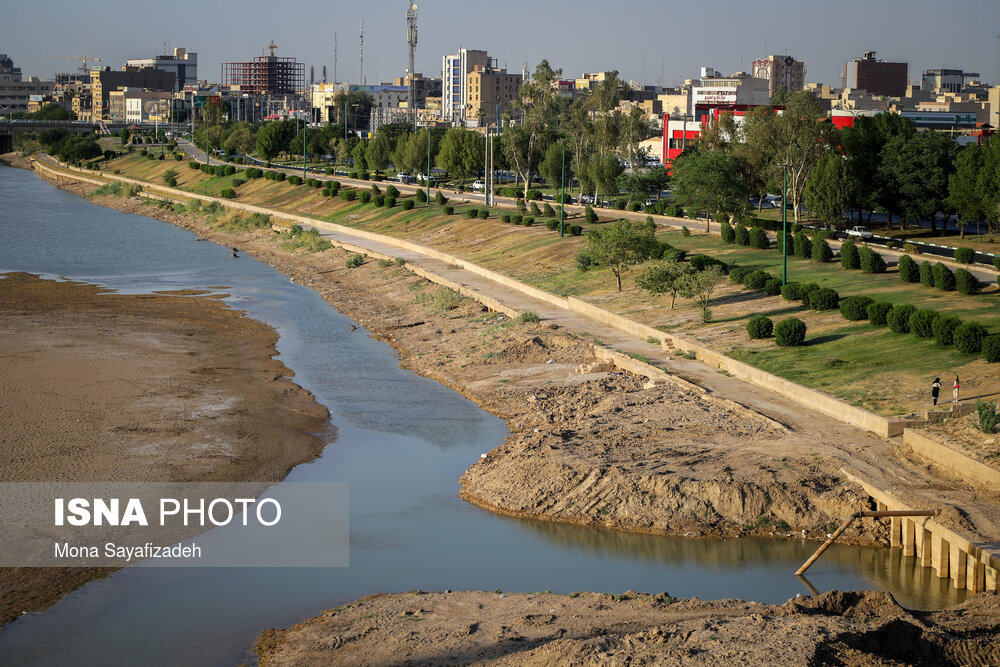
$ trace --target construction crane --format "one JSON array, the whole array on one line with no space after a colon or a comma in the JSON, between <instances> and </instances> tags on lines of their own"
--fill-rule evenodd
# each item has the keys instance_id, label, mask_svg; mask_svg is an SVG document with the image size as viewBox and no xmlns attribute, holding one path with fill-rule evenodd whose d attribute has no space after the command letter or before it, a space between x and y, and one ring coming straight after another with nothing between
<instances>
[{"instance_id":1,"label":"construction crane","mask_svg":"<svg viewBox=\"0 0 1000 667\"><path fill-rule=\"evenodd\" d=\"M78 61L82 62L80 69L81 72L85 72L89 71L88 64L88 60L95 62L101 62L101 58L94 57L92 58L86 55L77 55L79 56L63 57L53 57L52 60L63 60Z\"/></svg>"},{"instance_id":2,"label":"construction crane","mask_svg":"<svg viewBox=\"0 0 1000 667\"><path fill-rule=\"evenodd\" d=\"M274 43L273 39L270 44L266 47L270 50L270 56L274 58L274 51L279 47Z\"/></svg>"}]
</instances>

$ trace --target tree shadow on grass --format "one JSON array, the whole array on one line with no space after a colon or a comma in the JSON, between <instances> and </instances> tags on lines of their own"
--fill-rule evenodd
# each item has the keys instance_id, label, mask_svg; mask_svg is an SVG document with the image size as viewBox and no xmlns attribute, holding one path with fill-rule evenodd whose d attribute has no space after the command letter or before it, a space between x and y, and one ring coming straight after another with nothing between
<instances>
[{"instance_id":1,"label":"tree shadow on grass","mask_svg":"<svg viewBox=\"0 0 1000 667\"><path fill-rule=\"evenodd\" d=\"M752 313L749 317L760 315L771 317L800 313L806 310L803 306L797 305L791 305L786 307ZM717 318L712 320L713 323L732 322L745 319L749 316L745 314L728 318Z\"/></svg>"},{"instance_id":2,"label":"tree shadow on grass","mask_svg":"<svg viewBox=\"0 0 1000 667\"><path fill-rule=\"evenodd\" d=\"M804 343L808 346L818 345L829 342L835 341L845 337L849 334L843 333L839 334L830 334L818 337L809 340Z\"/></svg>"}]
</instances>

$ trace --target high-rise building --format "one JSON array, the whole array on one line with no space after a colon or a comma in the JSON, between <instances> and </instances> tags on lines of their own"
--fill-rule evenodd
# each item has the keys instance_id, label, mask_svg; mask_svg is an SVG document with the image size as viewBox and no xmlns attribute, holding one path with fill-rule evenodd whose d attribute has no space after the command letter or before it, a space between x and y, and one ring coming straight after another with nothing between
<instances>
[{"instance_id":1,"label":"high-rise building","mask_svg":"<svg viewBox=\"0 0 1000 667\"><path fill-rule=\"evenodd\" d=\"M796 60L790 56L771 55L767 57L754 60L752 72L754 77L769 80L769 93L772 97L780 86L784 86L786 90L791 91L801 90L805 83L805 75L806 69L803 62Z\"/></svg>"},{"instance_id":2,"label":"high-rise building","mask_svg":"<svg viewBox=\"0 0 1000 667\"><path fill-rule=\"evenodd\" d=\"M516 99L523 77L519 74L509 74L506 70L488 66L484 67L477 65L468 75L465 114L467 120L482 118L482 122L486 124L494 123L500 115L509 110L511 102Z\"/></svg>"},{"instance_id":3,"label":"high-rise building","mask_svg":"<svg viewBox=\"0 0 1000 667\"><path fill-rule=\"evenodd\" d=\"M197 67L197 54L187 52L185 48L175 48L172 55L156 55L150 58L126 60L126 67L145 68L151 68L174 73L176 78L174 92L178 92L186 86L198 84Z\"/></svg>"},{"instance_id":4,"label":"high-rise building","mask_svg":"<svg viewBox=\"0 0 1000 667\"><path fill-rule=\"evenodd\" d=\"M908 81L908 63L882 61L875 58L876 51L865 51L862 59L856 59L846 62L844 84L845 88L866 90L869 94L893 97L902 97L905 93Z\"/></svg>"},{"instance_id":5,"label":"high-rise building","mask_svg":"<svg viewBox=\"0 0 1000 667\"><path fill-rule=\"evenodd\" d=\"M46 96L51 95L54 85L53 81L41 81L36 77L29 77L27 81L23 80L21 68L14 66L13 61L5 54L0 54L0 102L2 114L27 112L32 97Z\"/></svg>"},{"instance_id":6,"label":"high-rise building","mask_svg":"<svg viewBox=\"0 0 1000 667\"><path fill-rule=\"evenodd\" d=\"M978 79L980 75L975 72L967 72L957 69L929 69L924 72L922 76L921 90L932 92L937 94L946 93L962 93L966 86L966 81Z\"/></svg>"},{"instance_id":7,"label":"high-rise building","mask_svg":"<svg viewBox=\"0 0 1000 667\"><path fill-rule=\"evenodd\" d=\"M127 67L122 70L114 71L109 68L90 70L91 90L91 106L92 120L98 121L109 117L110 91L124 87L157 92L173 92L175 88L176 75L172 72L149 68L141 68Z\"/></svg>"},{"instance_id":8,"label":"high-rise building","mask_svg":"<svg viewBox=\"0 0 1000 667\"><path fill-rule=\"evenodd\" d=\"M458 54L444 56L442 67L442 85L443 121L455 124L464 124L466 117L466 108L468 97L468 76L476 66L485 67L489 66L489 59L486 51L461 48Z\"/></svg>"},{"instance_id":9,"label":"high-rise building","mask_svg":"<svg viewBox=\"0 0 1000 667\"><path fill-rule=\"evenodd\" d=\"M246 93L258 95L289 95L299 93L305 86L305 65L293 58L279 57L270 55L255 57L253 61L222 63L222 85L232 87Z\"/></svg>"}]
</instances>

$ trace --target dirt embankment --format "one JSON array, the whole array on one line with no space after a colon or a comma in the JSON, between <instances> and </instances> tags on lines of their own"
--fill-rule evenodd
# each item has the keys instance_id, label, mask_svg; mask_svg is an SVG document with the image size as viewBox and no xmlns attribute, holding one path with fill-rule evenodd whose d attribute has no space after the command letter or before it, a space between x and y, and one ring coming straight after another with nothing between
<instances>
[{"instance_id":1,"label":"dirt embankment","mask_svg":"<svg viewBox=\"0 0 1000 667\"><path fill-rule=\"evenodd\" d=\"M887 592L829 592L814 598L796 598L778 606L732 600L708 601L674 599L667 595L626 594L622 596L588 593L566 596L547 593L503 594L480 592L383 594L365 598L287 629L265 631L254 646L263 666L292 665L515 665L519 667L562 665L794 665L823 664L859 666L912 664L933 665L1000 664L1000 602L995 594L976 596L958 607L936 612L915 612L902 609Z\"/></svg>"},{"instance_id":2,"label":"dirt embankment","mask_svg":"<svg viewBox=\"0 0 1000 667\"><path fill-rule=\"evenodd\" d=\"M288 379L294 374L273 356L277 335L272 328L212 299L188 296L114 294L94 285L46 280L20 272L0 278L0 390L4 397L0 418L0 481L278 481L295 465L313 459L333 437L326 409ZM0 568L0 625L24 612L43 609L74 588L114 571L106 568Z\"/></svg>"}]
</instances>

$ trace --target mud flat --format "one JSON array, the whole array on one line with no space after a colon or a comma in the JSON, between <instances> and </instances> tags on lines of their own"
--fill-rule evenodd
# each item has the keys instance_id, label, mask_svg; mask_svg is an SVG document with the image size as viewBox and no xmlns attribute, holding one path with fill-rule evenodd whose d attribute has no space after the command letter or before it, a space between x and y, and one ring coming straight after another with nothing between
<instances>
[{"instance_id":1,"label":"mud flat","mask_svg":"<svg viewBox=\"0 0 1000 667\"><path fill-rule=\"evenodd\" d=\"M0 418L0 481L280 481L294 465L314 459L334 436L324 407L316 403L311 394L288 380L294 374L275 358L276 331L212 299L190 296L114 294L95 285L47 280L24 273L9 273L0 280L0 392L4 397ZM0 568L0 623L50 605L64 593L113 570L73 568Z\"/></svg>"},{"instance_id":2,"label":"mud flat","mask_svg":"<svg viewBox=\"0 0 1000 667\"><path fill-rule=\"evenodd\" d=\"M860 666L914 664L937 665L1000 664L1000 601L995 594L981 594L956 607L936 612L913 612L900 607L887 592L828 592L814 598L797 598L776 606L736 600L704 601L631 593L619 596L591 593L566 596L547 593L504 594L480 592L430 593L417 592L372 596L333 610L290 628L263 632L255 647L262 665L507 665L515 666L668 664L673 665L791 665L824 664Z\"/></svg>"}]
</instances>

